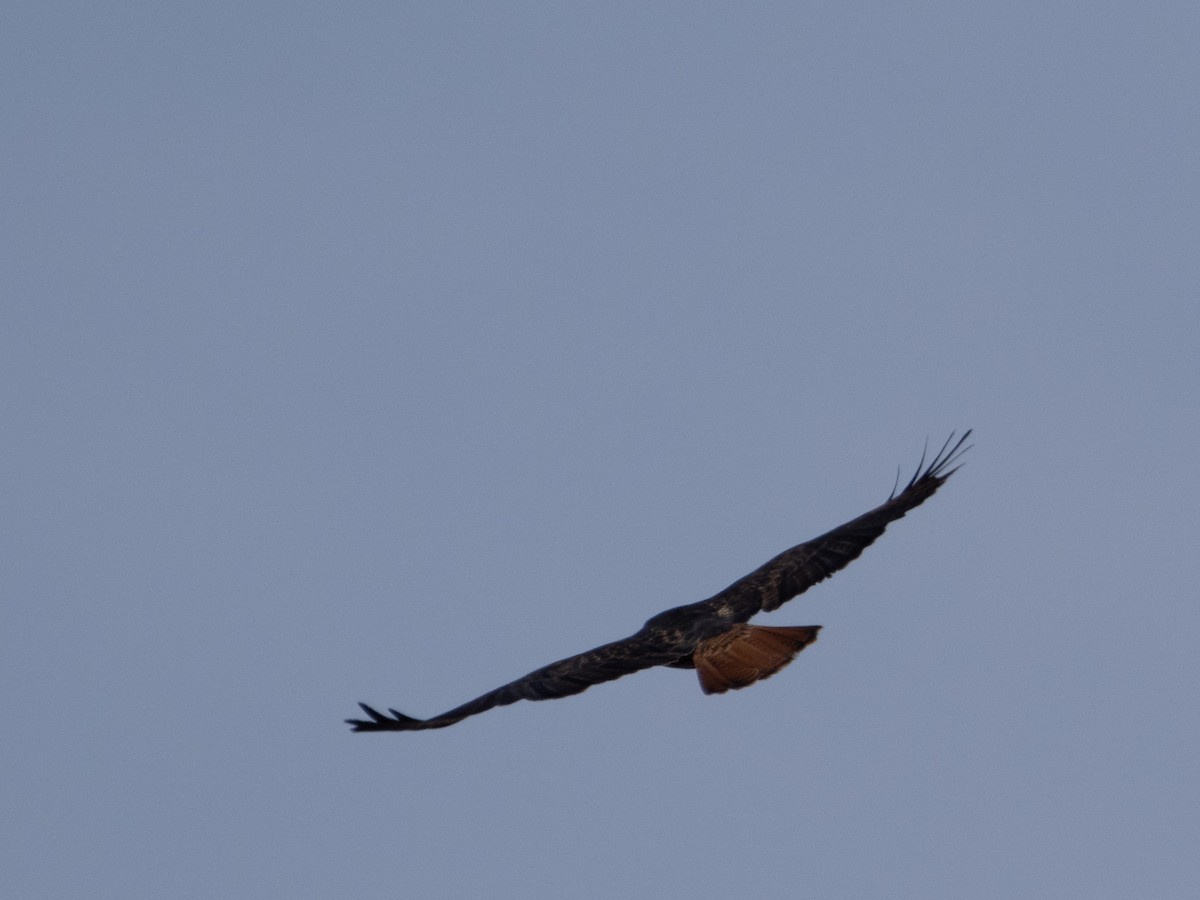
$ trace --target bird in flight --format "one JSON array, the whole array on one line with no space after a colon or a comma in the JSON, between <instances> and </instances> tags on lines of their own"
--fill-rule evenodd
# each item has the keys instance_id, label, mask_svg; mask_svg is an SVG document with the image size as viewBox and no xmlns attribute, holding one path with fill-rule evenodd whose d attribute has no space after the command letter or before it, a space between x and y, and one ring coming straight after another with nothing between
<instances>
[{"instance_id":1,"label":"bird in flight","mask_svg":"<svg viewBox=\"0 0 1200 900\"><path fill-rule=\"evenodd\" d=\"M626 638L547 665L464 704L427 720L414 718L389 708L388 715L360 702L367 719L346 719L355 732L409 731L442 728L488 710L523 700L550 700L577 694L594 685L656 666L696 669L702 691L708 694L742 688L778 672L816 638L821 626L763 626L746 624L757 613L771 611L848 565L881 535L887 526L928 499L956 471L971 430L956 439L953 433L927 466L924 453L916 471L901 491L898 483L887 500L876 508L816 538L788 549L709 599L669 609L650 618L638 632Z\"/></svg>"}]
</instances>

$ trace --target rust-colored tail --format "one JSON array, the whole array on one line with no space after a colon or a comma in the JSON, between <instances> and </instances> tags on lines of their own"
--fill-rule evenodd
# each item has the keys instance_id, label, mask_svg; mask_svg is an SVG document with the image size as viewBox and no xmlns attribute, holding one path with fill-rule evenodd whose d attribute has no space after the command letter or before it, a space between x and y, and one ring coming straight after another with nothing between
<instances>
[{"instance_id":1,"label":"rust-colored tail","mask_svg":"<svg viewBox=\"0 0 1200 900\"><path fill-rule=\"evenodd\" d=\"M821 626L778 627L738 624L719 636L701 642L695 650L693 659L702 690L705 694L722 693L731 689L740 689L781 670L802 650L816 639Z\"/></svg>"}]
</instances>

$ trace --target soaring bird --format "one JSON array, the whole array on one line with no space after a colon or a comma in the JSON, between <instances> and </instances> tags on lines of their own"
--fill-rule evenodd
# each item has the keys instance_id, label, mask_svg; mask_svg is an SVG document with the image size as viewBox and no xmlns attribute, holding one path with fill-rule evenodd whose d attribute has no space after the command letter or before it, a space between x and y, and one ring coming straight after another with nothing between
<instances>
[{"instance_id":1,"label":"soaring bird","mask_svg":"<svg viewBox=\"0 0 1200 900\"><path fill-rule=\"evenodd\" d=\"M925 501L956 471L971 430L957 438L952 434L927 466L924 453L916 471L901 491L898 480L888 500L870 511L818 537L788 549L707 600L669 609L650 618L640 630L628 637L550 664L430 719L417 719L389 708L388 715L360 702L367 719L346 719L354 731L372 732L421 730L446 727L474 715L521 700L549 700L577 694L591 686L656 666L696 669L702 691L707 694L739 689L777 673L816 638L821 626L762 626L745 624L758 613L771 611L848 565L882 534L888 525Z\"/></svg>"}]
</instances>

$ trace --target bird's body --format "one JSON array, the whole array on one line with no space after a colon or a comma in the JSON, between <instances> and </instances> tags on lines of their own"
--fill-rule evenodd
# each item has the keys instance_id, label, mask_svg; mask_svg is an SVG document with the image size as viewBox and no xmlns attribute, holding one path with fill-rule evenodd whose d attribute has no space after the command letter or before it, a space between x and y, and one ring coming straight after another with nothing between
<instances>
[{"instance_id":1,"label":"bird's body","mask_svg":"<svg viewBox=\"0 0 1200 900\"><path fill-rule=\"evenodd\" d=\"M744 624L759 612L770 612L847 565L884 532L886 526L923 502L949 478L971 432L967 431L955 442L953 434L927 467L923 460L905 488L874 509L814 539L790 548L707 600L669 609L650 618L640 630L631 636L555 662L431 719L415 719L390 708L388 716L365 704L359 704L370 719L346 719L355 731L400 731L442 728L487 710L521 700L553 699L579 693L591 686L655 666L696 669L704 693L718 693L747 686L780 670L817 637L820 626L773 627Z\"/></svg>"}]
</instances>

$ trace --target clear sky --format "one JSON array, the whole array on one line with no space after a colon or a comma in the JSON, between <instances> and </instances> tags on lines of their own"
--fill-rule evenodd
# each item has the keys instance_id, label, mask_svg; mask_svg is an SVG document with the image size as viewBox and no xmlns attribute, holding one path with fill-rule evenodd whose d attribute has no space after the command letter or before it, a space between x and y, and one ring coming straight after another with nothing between
<instances>
[{"instance_id":1,"label":"clear sky","mask_svg":"<svg viewBox=\"0 0 1200 900\"><path fill-rule=\"evenodd\" d=\"M1200 888L1200 579L1197 567L1200 417L1200 7L1193 3L13 3L0 30L4 134L0 356L3 614L0 642L3 879L8 897L819 898L1192 898ZM513 705L434 733L354 736L342 722L361 701L431 716L548 662L633 632L654 612L708 596L778 552L875 506L931 444L966 426L977 430L965 469L845 571L759 623L825 626L820 640L778 676L747 691L705 698L692 672L655 669L555 703Z\"/></svg>"}]
</instances>

